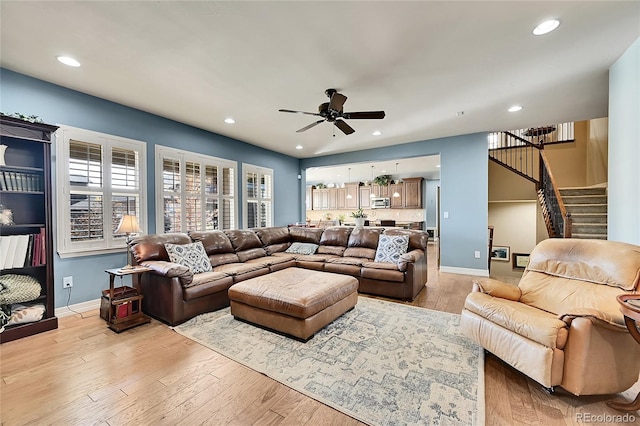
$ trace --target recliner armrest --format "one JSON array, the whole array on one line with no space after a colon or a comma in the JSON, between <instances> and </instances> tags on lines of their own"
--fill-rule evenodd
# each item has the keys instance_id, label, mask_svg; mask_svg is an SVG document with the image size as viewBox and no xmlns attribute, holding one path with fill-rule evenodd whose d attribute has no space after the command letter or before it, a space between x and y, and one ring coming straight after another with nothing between
<instances>
[{"instance_id":1,"label":"recliner armrest","mask_svg":"<svg viewBox=\"0 0 640 426\"><path fill-rule=\"evenodd\" d=\"M474 280L473 283L473 291L478 292L478 291L492 296L514 301L519 301L521 297L521 292L520 288L514 285L508 284L498 280L487 278L488 279Z\"/></svg>"},{"instance_id":2,"label":"recliner armrest","mask_svg":"<svg viewBox=\"0 0 640 426\"><path fill-rule=\"evenodd\" d=\"M610 329L621 331L627 331L627 328L620 314L615 316L609 313L600 310L588 308L573 309L571 313L566 313L558 315L558 318L570 326L573 319L584 317L591 319L594 324Z\"/></svg>"}]
</instances>

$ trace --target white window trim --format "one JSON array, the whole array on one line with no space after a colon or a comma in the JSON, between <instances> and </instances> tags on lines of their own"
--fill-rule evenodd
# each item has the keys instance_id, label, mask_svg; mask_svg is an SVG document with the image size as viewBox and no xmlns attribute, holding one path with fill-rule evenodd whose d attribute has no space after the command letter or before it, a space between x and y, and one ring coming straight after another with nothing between
<instances>
[{"instance_id":1,"label":"white window trim","mask_svg":"<svg viewBox=\"0 0 640 426\"><path fill-rule=\"evenodd\" d=\"M273 169L258 166L246 163L242 163L242 196L244 208L243 209L243 227L248 227L248 203L250 200L259 202L266 200L270 202L271 209L270 213L271 223L266 226L274 226L274 173ZM249 198L246 183L246 177L247 173L258 173L258 183L260 180L260 176L265 175L271 175L271 198L262 198L258 190L258 198Z\"/></svg>"},{"instance_id":2,"label":"white window trim","mask_svg":"<svg viewBox=\"0 0 640 426\"><path fill-rule=\"evenodd\" d=\"M129 149L139 152L140 156L139 173L139 190L135 192L139 199L139 225L145 234L147 229L146 170L146 142L120 137L65 125L58 125L59 129L56 132L56 198L54 202L57 228L56 237L56 250L61 258L67 258L121 252L126 246L125 238L114 238L111 232L105 232L105 238L99 241L71 242L69 224L71 223L69 206L70 198L70 181L69 170L66 166L69 161L69 144L71 139L99 144L104 148L117 147ZM110 219L105 221L105 225L111 223L111 197L103 197L105 216ZM110 164L110 158L104 173L103 182L109 182ZM109 189L104 192L111 194L110 182Z\"/></svg>"},{"instance_id":3,"label":"white window trim","mask_svg":"<svg viewBox=\"0 0 640 426\"><path fill-rule=\"evenodd\" d=\"M155 189L156 195L155 199L156 219L156 234L164 233L164 224L163 169L163 158L172 158L180 160L181 180L184 179L183 171L187 161L198 162L207 165L214 165L220 167L234 168L234 179L233 183L234 195L230 197L221 194L217 197L221 200L225 198L233 199L233 218L236 229L238 224L238 199L237 195L238 173L238 163L235 161L196 153L159 145L155 145ZM185 187L184 182L181 182L181 188ZM219 188L222 188L221 182L218 182ZM189 231L185 229L183 232Z\"/></svg>"}]
</instances>

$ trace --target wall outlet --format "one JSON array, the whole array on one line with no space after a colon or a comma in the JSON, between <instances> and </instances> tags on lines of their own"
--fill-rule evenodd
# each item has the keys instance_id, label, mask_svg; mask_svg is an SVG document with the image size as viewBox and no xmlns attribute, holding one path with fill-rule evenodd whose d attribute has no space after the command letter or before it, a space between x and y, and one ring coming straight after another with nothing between
<instances>
[{"instance_id":1,"label":"wall outlet","mask_svg":"<svg viewBox=\"0 0 640 426\"><path fill-rule=\"evenodd\" d=\"M448 219L449 217L449 212L446 212L446 210L443 214L444 219Z\"/></svg>"},{"instance_id":2,"label":"wall outlet","mask_svg":"<svg viewBox=\"0 0 640 426\"><path fill-rule=\"evenodd\" d=\"M63 277L63 288L69 288L73 287L73 277L71 276L66 276L68 277Z\"/></svg>"},{"instance_id":3,"label":"wall outlet","mask_svg":"<svg viewBox=\"0 0 640 426\"><path fill-rule=\"evenodd\" d=\"M475 258L478 259L480 258L480 251L475 251L474 254L475 254Z\"/></svg>"}]
</instances>

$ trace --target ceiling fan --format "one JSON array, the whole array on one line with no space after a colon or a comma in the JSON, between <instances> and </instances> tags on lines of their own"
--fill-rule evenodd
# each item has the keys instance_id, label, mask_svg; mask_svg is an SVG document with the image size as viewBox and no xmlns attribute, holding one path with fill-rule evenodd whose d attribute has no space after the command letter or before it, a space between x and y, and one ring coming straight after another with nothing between
<instances>
[{"instance_id":1,"label":"ceiling fan","mask_svg":"<svg viewBox=\"0 0 640 426\"><path fill-rule=\"evenodd\" d=\"M347 135L354 133L356 131L344 121L341 119L381 119L385 117L385 112L383 111L343 112L343 106L348 97L337 92L337 89L326 89L325 94L330 98L329 102L321 103L318 108L318 113L300 111L284 109L278 110L281 112L305 114L323 117L322 119L312 123L298 130L298 133L303 132L325 121L331 122L343 132Z\"/></svg>"}]
</instances>

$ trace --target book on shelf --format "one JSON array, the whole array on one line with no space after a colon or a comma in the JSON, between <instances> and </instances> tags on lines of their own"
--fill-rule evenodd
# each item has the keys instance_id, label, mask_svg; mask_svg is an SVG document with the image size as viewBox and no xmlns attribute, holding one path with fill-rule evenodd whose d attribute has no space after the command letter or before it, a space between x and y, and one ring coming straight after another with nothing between
<instances>
[{"instance_id":1,"label":"book on shelf","mask_svg":"<svg viewBox=\"0 0 640 426\"><path fill-rule=\"evenodd\" d=\"M24 267L32 266L33 262L33 250L34 238L34 234L29 234L28 237L29 237L28 241L26 258L25 259L24 263Z\"/></svg>"},{"instance_id":2,"label":"book on shelf","mask_svg":"<svg viewBox=\"0 0 640 426\"><path fill-rule=\"evenodd\" d=\"M0 172L0 190L5 191L7 191L7 188L4 175L5 172Z\"/></svg>"},{"instance_id":3,"label":"book on shelf","mask_svg":"<svg viewBox=\"0 0 640 426\"><path fill-rule=\"evenodd\" d=\"M12 236L0 236L0 269L4 269L4 267L5 261L8 255L9 246L10 238Z\"/></svg>"},{"instance_id":4,"label":"book on shelf","mask_svg":"<svg viewBox=\"0 0 640 426\"><path fill-rule=\"evenodd\" d=\"M13 235L11 235L6 237L10 239L9 240L7 254L3 261L3 269L11 269L13 266L13 261L15 254L17 243L17 238Z\"/></svg>"},{"instance_id":5,"label":"book on shelf","mask_svg":"<svg viewBox=\"0 0 640 426\"><path fill-rule=\"evenodd\" d=\"M16 239L16 247L14 255L12 267L15 268L19 268L24 267L26 255L27 255L27 250L29 238L29 234L25 234L21 235L13 235Z\"/></svg>"},{"instance_id":6,"label":"book on shelf","mask_svg":"<svg viewBox=\"0 0 640 426\"><path fill-rule=\"evenodd\" d=\"M11 190L14 191L18 191L18 187L16 173L14 172L9 172L11 183Z\"/></svg>"}]
</instances>

